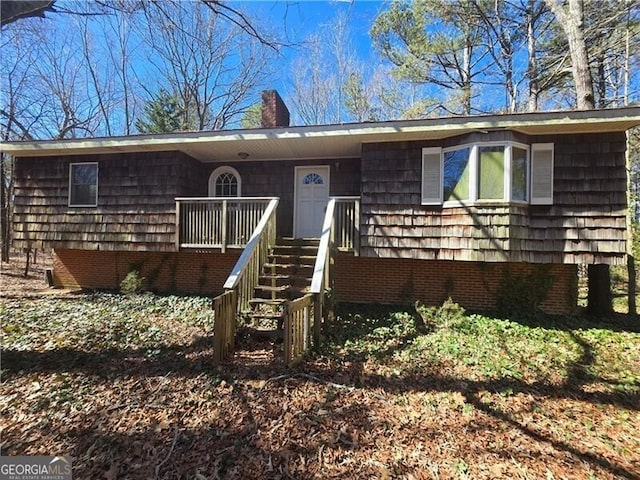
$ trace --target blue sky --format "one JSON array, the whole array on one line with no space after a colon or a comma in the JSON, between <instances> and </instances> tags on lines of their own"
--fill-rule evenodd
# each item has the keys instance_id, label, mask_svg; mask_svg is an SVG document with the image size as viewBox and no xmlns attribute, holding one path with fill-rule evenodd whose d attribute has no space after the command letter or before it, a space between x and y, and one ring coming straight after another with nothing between
<instances>
[{"instance_id":1,"label":"blue sky","mask_svg":"<svg viewBox=\"0 0 640 480\"><path fill-rule=\"evenodd\" d=\"M240 6L247 11L266 12L265 18L271 19L274 27L277 21L285 32L285 40L294 43L302 40L319 28L332 22L340 12L346 12L349 17L354 43L358 49L359 56L366 57L372 52L369 31L373 20L386 3L381 1L344 1L340 0L326 1L301 1L262 2L254 1L238 2Z\"/></svg>"},{"instance_id":2,"label":"blue sky","mask_svg":"<svg viewBox=\"0 0 640 480\"><path fill-rule=\"evenodd\" d=\"M296 44L300 44L313 33L317 32L334 21L339 13L343 12L348 14L349 22L353 45L356 50L357 58L365 62L380 61L374 52L369 34L370 29L374 19L388 2L365 0L348 0L314 1L300 0L296 1L246 1L234 2L240 9L266 23L269 28L283 33L282 40L294 46L290 48L283 48L281 53L286 64L299 54L299 49L294 48Z\"/></svg>"}]
</instances>

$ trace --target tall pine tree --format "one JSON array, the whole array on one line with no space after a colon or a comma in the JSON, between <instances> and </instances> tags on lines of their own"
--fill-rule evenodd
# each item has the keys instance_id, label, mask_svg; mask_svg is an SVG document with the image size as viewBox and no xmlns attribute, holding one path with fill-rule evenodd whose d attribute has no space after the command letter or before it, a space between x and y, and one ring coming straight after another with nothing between
<instances>
[{"instance_id":1,"label":"tall pine tree","mask_svg":"<svg viewBox=\"0 0 640 480\"><path fill-rule=\"evenodd\" d=\"M136 119L135 126L140 133L165 133L188 130L182 119L184 118L184 110L180 105L177 97L168 93L166 90L162 89L155 98L148 101L144 107L144 118Z\"/></svg>"}]
</instances>

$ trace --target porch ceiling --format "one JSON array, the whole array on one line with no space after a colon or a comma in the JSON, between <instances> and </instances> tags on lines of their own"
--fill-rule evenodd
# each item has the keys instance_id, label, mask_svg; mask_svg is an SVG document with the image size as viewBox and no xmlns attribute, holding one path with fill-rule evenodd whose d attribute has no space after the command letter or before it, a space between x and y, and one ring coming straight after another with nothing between
<instances>
[{"instance_id":1,"label":"porch ceiling","mask_svg":"<svg viewBox=\"0 0 640 480\"><path fill-rule=\"evenodd\" d=\"M305 159L359 157L362 143L442 139L475 131L513 130L532 135L625 131L640 124L640 106L617 109L581 111L549 112L431 119L284 128L174 133L168 134L50 141L8 142L0 144L0 150L16 157L30 156L80 155L106 153L152 151L181 151L201 161L241 161L240 153L248 154L247 160Z\"/></svg>"}]
</instances>

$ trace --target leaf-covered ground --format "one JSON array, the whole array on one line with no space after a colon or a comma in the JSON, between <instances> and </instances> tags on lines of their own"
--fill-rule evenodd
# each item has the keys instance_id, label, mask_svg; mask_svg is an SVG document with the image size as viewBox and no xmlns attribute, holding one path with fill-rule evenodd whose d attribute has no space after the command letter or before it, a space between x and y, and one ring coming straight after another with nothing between
<instances>
[{"instance_id":1,"label":"leaf-covered ground","mask_svg":"<svg viewBox=\"0 0 640 480\"><path fill-rule=\"evenodd\" d=\"M2 455L70 454L74 457L74 479L360 478L532 478L640 478L640 335L638 325L617 317L606 323L575 319L542 320L526 323L464 314L454 307L426 312L426 324L412 311L353 308L341 311L321 352L296 369L286 369L279 361L280 344L258 344L244 338L234 363L217 368L210 366L212 319L209 299L145 295L128 297L103 293L32 298L6 297L0 301L2 341L0 404Z\"/></svg>"}]
</instances>

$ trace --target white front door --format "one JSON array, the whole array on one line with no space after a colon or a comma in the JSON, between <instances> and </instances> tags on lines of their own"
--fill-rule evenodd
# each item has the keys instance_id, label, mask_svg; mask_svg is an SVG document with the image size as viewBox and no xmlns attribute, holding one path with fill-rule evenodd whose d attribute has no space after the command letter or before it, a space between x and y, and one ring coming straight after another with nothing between
<instances>
[{"instance_id":1,"label":"white front door","mask_svg":"<svg viewBox=\"0 0 640 480\"><path fill-rule=\"evenodd\" d=\"M320 237L325 212L329 197L329 179L330 173L329 166L317 166L313 167L296 167L295 172L295 193L294 216L294 236L298 238L316 238Z\"/></svg>"}]
</instances>

